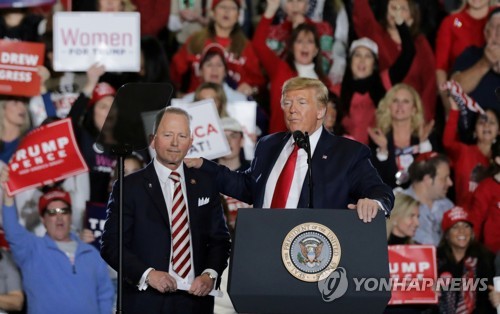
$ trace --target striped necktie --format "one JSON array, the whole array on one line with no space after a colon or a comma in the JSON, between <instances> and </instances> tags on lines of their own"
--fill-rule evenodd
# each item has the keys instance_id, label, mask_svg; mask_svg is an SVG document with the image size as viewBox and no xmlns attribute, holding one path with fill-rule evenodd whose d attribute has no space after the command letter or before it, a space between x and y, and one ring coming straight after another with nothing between
<instances>
[{"instance_id":1,"label":"striped necktie","mask_svg":"<svg viewBox=\"0 0 500 314\"><path fill-rule=\"evenodd\" d=\"M174 183L174 190L172 206L172 253L173 251L172 260L173 269L180 277L185 278L191 270L190 241L189 223L186 205L182 191L179 172L172 172L169 177Z\"/></svg>"}]
</instances>

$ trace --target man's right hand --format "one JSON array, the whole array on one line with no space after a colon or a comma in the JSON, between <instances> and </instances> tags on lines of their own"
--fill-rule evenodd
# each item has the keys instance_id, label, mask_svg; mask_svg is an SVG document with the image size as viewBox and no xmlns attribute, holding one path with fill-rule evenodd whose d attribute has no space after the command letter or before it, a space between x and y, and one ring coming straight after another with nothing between
<instances>
[{"instance_id":1,"label":"man's right hand","mask_svg":"<svg viewBox=\"0 0 500 314\"><path fill-rule=\"evenodd\" d=\"M177 291L177 284L175 279L171 275L166 272L154 270L148 273L148 286L152 287L162 293L173 292Z\"/></svg>"},{"instance_id":2,"label":"man's right hand","mask_svg":"<svg viewBox=\"0 0 500 314\"><path fill-rule=\"evenodd\" d=\"M185 157L184 162L188 168L194 168L198 169L201 168L201 167L203 163L203 159L201 158L186 158Z\"/></svg>"}]
</instances>

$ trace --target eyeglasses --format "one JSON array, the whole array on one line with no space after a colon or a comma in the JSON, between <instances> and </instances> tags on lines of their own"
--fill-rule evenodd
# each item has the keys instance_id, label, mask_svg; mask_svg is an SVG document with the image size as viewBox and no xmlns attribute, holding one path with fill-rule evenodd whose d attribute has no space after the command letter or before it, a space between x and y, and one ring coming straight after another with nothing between
<instances>
[{"instance_id":1,"label":"eyeglasses","mask_svg":"<svg viewBox=\"0 0 500 314\"><path fill-rule=\"evenodd\" d=\"M58 214L63 214L63 215L71 213L71 209L68 207L64 207L62 208L46 209L45 213L49 215L50 216L55 216Z\"/></svg>"}]
</instances>

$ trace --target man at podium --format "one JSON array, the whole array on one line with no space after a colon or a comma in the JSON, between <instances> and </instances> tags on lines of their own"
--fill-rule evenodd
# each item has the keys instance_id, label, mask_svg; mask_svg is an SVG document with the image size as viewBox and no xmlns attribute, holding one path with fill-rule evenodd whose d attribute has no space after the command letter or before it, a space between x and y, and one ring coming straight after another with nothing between
<instances>
[{"instance_id":1,"label":"man at podium","mask_svg":"<svg viewBox=\"0 0 500 314\"><path fill-rule=\"evenodd\" d=\"M328 99L328 89L320 80L300 77L295 77L285 82L282 90L281 105L288 131L272 134L264 137L258 142L253 160L249 169L243 172L234 172L225 167L204 159L192 159L185 161L188 166L199 168L214 175L220 192L250 204L257 208L347 208L357 210L359 218L365 222L371 222L380 209L387 216L393 207L394 197L391 188L384 184L370 161L370 149L363 144L329 133L322 125L326 112L326 106ZM310 173L308 166L309 155L311 164Z\"/></svg>"}]
</instances>

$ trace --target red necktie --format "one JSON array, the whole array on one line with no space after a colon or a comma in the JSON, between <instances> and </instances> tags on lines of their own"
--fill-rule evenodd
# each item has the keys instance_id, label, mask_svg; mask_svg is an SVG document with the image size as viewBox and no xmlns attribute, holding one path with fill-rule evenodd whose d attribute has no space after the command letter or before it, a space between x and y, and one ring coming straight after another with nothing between
<instances>
[{"instance_id":1,"label":"red necktie","mask_svg":"<svg viewBox=\"0 0 500 314\"><path fill-rule=\"evenodd\" d=\"M298 152L299 147L295 144L292 152L285 164L285 165L279 177L275 188L274 193L271 204L270 208L285 208L293 179L295 170L296 163Z\"/></svg>"},{"instance_id":2,"label":"red necktie","mask_svg":"<svg viewBox=\"0 0 500 314\"><path fill-rule=\"evenodd\" d=\"M190 251L190 243L189 226L187 210L182 191L179 172L172 172L169 177L174 183L174 190L172 206L172 253L173 251L172 260L173 269L180 277L185 278L191 270Z\"/></svg>"}]
</instances>

